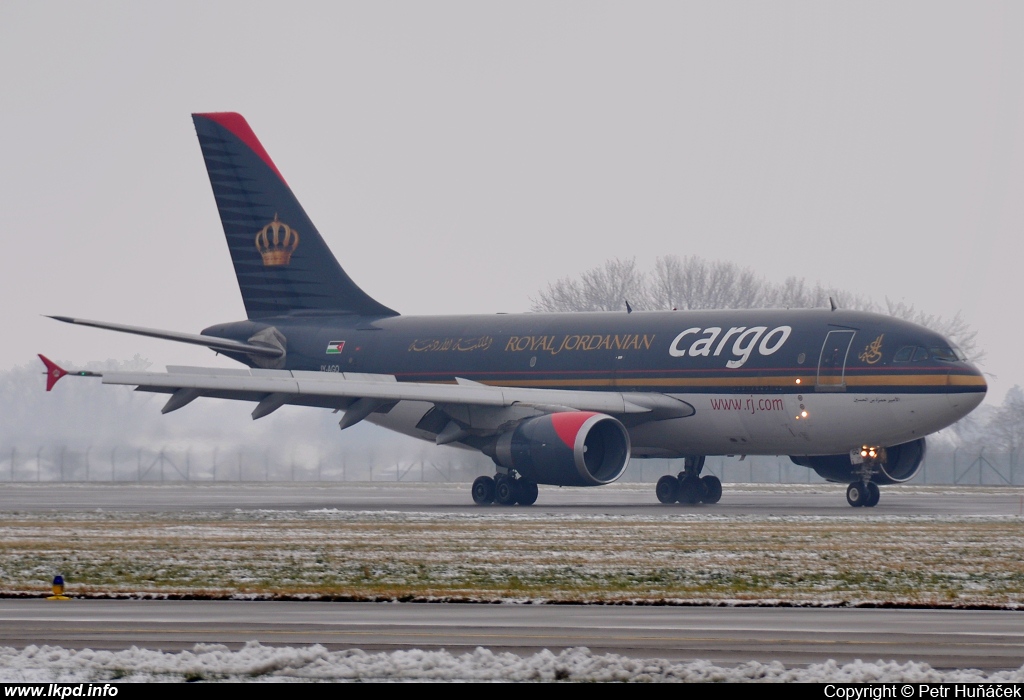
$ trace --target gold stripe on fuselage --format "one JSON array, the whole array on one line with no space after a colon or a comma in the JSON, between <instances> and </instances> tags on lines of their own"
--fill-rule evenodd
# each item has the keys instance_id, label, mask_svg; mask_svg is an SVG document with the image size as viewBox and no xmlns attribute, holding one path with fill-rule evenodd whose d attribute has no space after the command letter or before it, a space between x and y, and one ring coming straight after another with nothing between
<instances>
[{"instance_id":1,"label":"gold stripe on fuselage","mask_svg":"<svg viewBox=\"0 0 1024 700\"><path fill-rule=\"evenodd\" d=\"M789 387L812 388L816 386L815 377L799 377L800 383L796 384L797 376L781 377L771 377L660 378L642 378L638 377L516 380L485 380L480 383L497 386L545 388L550 387L698 387L702 388L713 387L733 388L738 387ZM924 375L900 374L888 375L846 376L844 384L826 384L826 386L879 387L911 386L918 387L931 386L986 387L983 377L968 375L930 374Z\"/></svg>"}]
</instances>

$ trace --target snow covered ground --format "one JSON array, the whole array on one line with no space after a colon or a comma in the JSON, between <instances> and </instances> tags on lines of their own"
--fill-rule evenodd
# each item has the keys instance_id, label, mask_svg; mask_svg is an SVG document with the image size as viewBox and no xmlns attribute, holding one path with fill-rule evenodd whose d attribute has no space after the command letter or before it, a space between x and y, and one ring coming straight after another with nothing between
<instances>
[{"instance_id":1,"label":"snow covered ground","mask_svg":"<svg viewBox=\"0 0 1024 700\"><path fill-rule=\"evenodd\" d=\"M826 605L886 604L1018 608L1024 606L1024 520L1018 515L806 515L721 515L656 510L646 514L530 512L525 510L458 512L239 509L222 511L146 512L2 512L0 520L0 596L45 594L54 573L64 574L71 595L90 597L316 598L600 602ZM74 650L57 647L0 648L0 682L63 682L227 680L262 681L375 680L398 681L605 681L1024 682L1024 671L935 670L925 664L886 662L827 663L788 668L777 662L720 666L704 661L643 660L574 649L523 656L480 649L467 654L414 650L381 653L308 647L269 647L253 642L236 651L220 645L198 645L189 651L171 652L133 648L121 651Z\"/></svg>"},{"instance_id":2,"label":"snow covered ground","mask_svg":"<svg viewBox=\"0 0 1024 700\"><path fill-rule=\"evenodd\" d=\"M938 671L925 664L885 662L838 664L832 661L803 668L786 668L783 664L751 662L725 668L704 661L672 662L661 659L634 659L616 655L596 655L584 648L569 649L557 654L546 650L524 658L510 653L494 653L482 648L458 656L442 651L407 650L388 653L368 653L358 650L330 651L321 646L295 647L271 647L252 642L236 652L220 645L197 645L193 650L171 653L133 648L122 651L71 650L55 647L0 648L0 682L57 682L238 681L263 682L312 681L550 681L589 682L608 681L631 682L818 682L843 683L892 682L1024 682L1024 669L986 673L974 670Z\"/></svg>"},{"instance_id":3,"label":"snow covered ground","mask_svg":"<svg viewBox=\"0 0 1024 700\"><path fill-rule=\"evenodd\" d=\"M881 604L1018 608L1024 605L1024 520L1017 516L887 515L752 515L726 516L666 510L636 515L499 510L460 513L332 510L246 510L157 513L91 512L67 513L0 513L0 595L34 595L46 590L54 574L62 574L74 596L160 597L179 595L221 598L508 601L745 603L811 605Z\"/></svg>"}]
</instances>

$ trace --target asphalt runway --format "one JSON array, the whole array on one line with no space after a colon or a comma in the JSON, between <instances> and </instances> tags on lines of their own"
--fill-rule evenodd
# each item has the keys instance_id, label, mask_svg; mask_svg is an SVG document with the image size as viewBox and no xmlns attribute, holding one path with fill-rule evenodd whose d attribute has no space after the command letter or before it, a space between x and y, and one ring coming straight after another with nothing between
<instances>
[{"instance_id":1,"label":"asphalt runway","mask_svg":"<svg viewBox=\"0 0 1024 700\"><path fill-rule=\"evenodd\" d=\"M388 650L414 648L468 651L478 646L521 653L585 646L597 653L617 653L637 658L702 659L725 665L753 660L797 665L825 661L924 661L937 668L1010 669L1024 665L1024 611L731 607L494 605L296 602L0 599L0 645L19 647L35 644L114 649L136 646L168 650L186 649L199 642L224 643L235 649L251 639L272 645L322 644L334 649ZM365 484L224 483L184 484L13 484L0 485L0 512L74 512L103 510L133 512L336 509L453 512L480 512L471 502L468 484ZM813 515L870 518L886 515L973 516L1019 516L1024 505L1024 488L908 486L883 488L882 502L874 509L848 507L843 486L726 485L722 502L714 506L664 506L655 500L652 484L623 484L597 489L544 489L533 511L628 514L694 511L718 515Z\"/></svg>"},{"instance_id":2,"label":"asphalt runway","mask_svg":"<svg viewBox=\"0 0 1024 700\"><path fill-rule=\"evenodd\" d=\"M635 658L701 659L725 666L752 660L767 662L778 660L790 666L827 661L924 661L936 668L1016 669L1024 662L1024 613L952 610L831 609L428 604L393 604L290 602L92 600L0 600L0 645L17 647L46 644L70 648L121 649L136 646L167 651L191 648L196 642L221 643L237 649L250 639L277 646L323 645L332 649L359 648L369 652L402 649L444 649L457 655L480 646L522 654L584 646L596 653L615 653Z\"/></svg>"},{"instance_id":3,"label":"asphalt runway","mask_svg":"<svg viewBox=\"0 0 1024 700\"><path fill-rule=\"evenodd\" d=\"M318 483L273 482L110 483L7 483L0 483L0 512L72 512L101 510L133 512L223 511L263 509L282 510L330 509L368 511L435 512L480 512L481 508L472 503L469 484L362 482ZM927 516L1024 515L1024 487L883 485L880 503L874 508L850 508L845 499L845 484L773 485L725 484L721 502L714 505L661 505L655 497L654 484L618 483L599 488L562 488L541 486L537 503L529 509L536 512L635 515L670 512L704 512L720 516L768 515L806 515L871 517L881 515ZM488 508L509 510L494 504Z\"/></svg>"}]
</instances>

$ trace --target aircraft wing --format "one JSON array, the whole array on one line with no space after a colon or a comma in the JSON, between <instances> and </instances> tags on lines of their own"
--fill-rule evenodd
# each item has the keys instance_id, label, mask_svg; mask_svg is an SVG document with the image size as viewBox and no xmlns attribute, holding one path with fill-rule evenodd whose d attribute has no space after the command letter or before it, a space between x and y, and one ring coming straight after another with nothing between
<instances>
[{"instance_id":1,"label":"aircraft wing","mask_svg":"<svg viewBox=\"0 0 1024 700\"><path fill-rule=\"evenodd\" d=\"M689 404L663 394L549 389L494 386L461 379L453 383L400 382L392 375L258 369L228 369L172 366L165 372L69 372L73 375L99 377L104 384L135 386L137 390L172 394L162 412L174 411L202 396L258 402L252 418L261 418L285 404L338 408L354 414L341 424L347 428L384 404L402 401L423 401L445 406L475 406L500 408L527 407L545 412L590 411L626 417L632 415L658 420L693 415L694 409ZM69 373L41 355L48 370L48 390L61 377Z\"/></svg>"}]
</instances>

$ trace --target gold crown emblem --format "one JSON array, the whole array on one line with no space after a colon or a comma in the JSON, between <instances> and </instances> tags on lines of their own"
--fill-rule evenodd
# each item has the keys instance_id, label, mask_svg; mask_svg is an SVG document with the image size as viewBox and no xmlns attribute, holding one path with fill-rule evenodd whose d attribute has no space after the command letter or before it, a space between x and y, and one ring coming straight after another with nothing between
<instances>
[{"instance_id":1,"label":"gold crown emblem","mask_svg":"<svg viewBox=\"0 0 1024 700\"><path fill-rule=\"evenodd\" d=\"M288 265L292 254L299 244L299 235L297 231L279 220L276 213L274 220L261 229L255 236L255 245L262 257L264 266L283 266Z\"/></svg>"}]
</instances>

